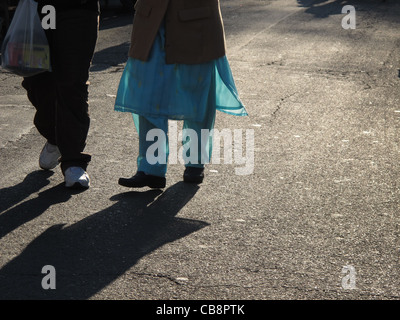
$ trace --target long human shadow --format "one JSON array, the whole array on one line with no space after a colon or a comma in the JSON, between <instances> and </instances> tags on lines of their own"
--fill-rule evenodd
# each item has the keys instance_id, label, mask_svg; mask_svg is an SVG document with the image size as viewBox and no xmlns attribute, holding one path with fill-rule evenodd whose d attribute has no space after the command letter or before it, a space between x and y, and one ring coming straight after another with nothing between
<instances>
[{"instance_id":1,"label":"long human shadow","mask_svg":"<svg viewBox=\"0 0 400 320\"><path fill-rule=\"evenodd\" d=\"M24 200L50 183L48 179L53 173L49 171L36 171L27 175L24 180L17 185L1 189L0 192L0 239L23 224L39 216L44 212L52 205L58 203L67 201L73 193L80 191L67 191L63 183L39 193L37 197L26 201Z\"/></svg>"},{"instance_id":2,"label":"long human shadow","mask_svg":"<svg viewBox=\"0 0 400 320\"><path fill-rule=\"evenodd\" d=\"M38 170L28 174L24 179L24 180L17 184L16 185L0 189L0 214L9 208L17 204L32 194L38 191L49 184L51 182L47 179L55 172L42 170Z\"/></svg>"},{"instance_id":3,"label":"long human shadow","mask_svg":"<svg viewBox=\"0 0 400 320\"><path fill-rule=\"evenodd\" d=\"M111 198L115 204L70 226L56 225L49 228L28 245L22 253L3 267L0 271L0 299L22 299L26 300L31 299L66 299L81 300L89 298L111 283L136 264L139 259L167 243L177 240L208 225L206 222L180 218L175 215L187 204L197 191L199 187L181 182L170 187L164 192L157 190L138 192L133 191L119 194ZM41 284L43 278L42 269L46 264L54 267L56 271L56 289L43 289Z\"/></svg>"},{"instance_id":4,"label":"long human shadow","mask_svg":"<svg viewBox=\"0 0 400 320\"><path fill-rule=\"evenodd\" d=\"M26 223L38 217L54 204L65 202L69 200L73 194L83 192L83 190L68 190L63 183L58 184L58 185L43 191L38 194L38 196L29 200L22 202L8 210L0 214L0 239L9 233ZM23 187L19 183L9 194L14 194L16 191L16 197ZM11 198L8 203L10 205L14 202L21 200L23 194L21 191L21 198Z\"/></svg>"}]
</instances>

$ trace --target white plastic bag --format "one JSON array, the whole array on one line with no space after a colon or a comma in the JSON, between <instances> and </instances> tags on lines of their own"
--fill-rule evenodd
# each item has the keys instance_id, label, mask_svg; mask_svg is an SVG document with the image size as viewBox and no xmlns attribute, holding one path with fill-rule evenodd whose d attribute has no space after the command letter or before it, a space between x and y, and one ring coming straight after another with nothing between
<instances>
[{"instance_id":1,"label":"white plastic bag","mask_svg":"<svg viewBox=\"0 0 400 320\"><path fill-rule=\"evenodd\" d=\"M1 50L2 58L2 67L18 75L25 77L31 76L43 72L51 70L50 63L50 54L48 42L37 11L37 3L32 0L20 0L9 28L3 42Z\"/></svg>"}]
</instances>

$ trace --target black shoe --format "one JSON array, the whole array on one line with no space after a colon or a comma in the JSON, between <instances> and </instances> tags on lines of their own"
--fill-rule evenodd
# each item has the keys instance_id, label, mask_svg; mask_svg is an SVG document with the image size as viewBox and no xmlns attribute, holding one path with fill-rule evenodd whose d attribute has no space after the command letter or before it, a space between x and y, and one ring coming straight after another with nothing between
<instances>
[{"instance_id":1,"label":"black shoe","mask_svg":"<svg viewBox=\"0 0 400 320\"><path fill-rule=\"evenodd\" d=\"M199 184L203 182L204 176L204 168L192 167L188 166L190 167L186 167L183 177L184 178L184 182L191 183L195 183Z\"/></svg>"},{"instance_id":2,"label":"black shoe","mask_svg":"<svg viewBox=\"0 0 400 320\"><path fill-rule=\"evenodd\" d=\"M147 187L145 186L152 188L164 188L166 185L166 178L152 175L147 175L143 172L142 171L138 171L133 177L129 178L120 178L118 182L121 186L136 188Z\"/></svg>"}]
</instances>

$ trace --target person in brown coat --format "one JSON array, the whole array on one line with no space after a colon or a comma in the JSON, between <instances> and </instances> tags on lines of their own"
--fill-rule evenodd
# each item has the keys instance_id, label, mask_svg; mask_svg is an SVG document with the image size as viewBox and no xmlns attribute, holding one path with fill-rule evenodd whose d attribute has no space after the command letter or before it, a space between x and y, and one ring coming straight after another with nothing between
<instances>
[{"instance_id":1,"label":"person in brown coat","mask_svg":"<svg viewBox=\"0 0 400 320\"><path fill-rule=\"evenodd\" d=\"M219 0L138 0L136 4L128 60L121 78L114 107L116 111L133 113L134 122L139 135L139 151L136 174L130 178L119 178L119 184L128 187L140 187L163 188L166 184L165 178L169 153L168 134L168 120L183 120L183 157L185 166L184 181L190 183L202 183L204 176L204 165L210 161L212 150L212 132L214 125L216 110L239 116L248 115L239 98L226 55L224 30ZM154 135L158 138L156 152L152 152L154 148Z\"/></svg>"}]
</instances>

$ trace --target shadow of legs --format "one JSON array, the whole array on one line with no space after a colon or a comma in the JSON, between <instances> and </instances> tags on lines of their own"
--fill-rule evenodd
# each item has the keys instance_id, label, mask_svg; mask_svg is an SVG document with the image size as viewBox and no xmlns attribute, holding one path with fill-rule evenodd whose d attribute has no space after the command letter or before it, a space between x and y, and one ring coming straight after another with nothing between
<instances>
[{"instance_id":1,"label":"shadow of legs","mask_svg":"<svg viewBox=\"0 0 400 320\"><path fill-rule=\"evenodd\" d=\"M88 299L124 274L136 264L138 260L166 244L182 238L207 226L205 222L188 219L176 218L178 213L198 191L198 186L188 186L181 182L169 188L164 192L157 190L151 190L143 192L126 192L112 197L111 201L117 201L113 205L74 224L65 228L61 225L54 226L48 229L28 245L24 251L0 270L0 299ZM44 290L41 286L41 281L44 276L41 272L44 265L53 265L56 271L56 290Z\"/></svg>"},{"instance_id":2,"label":"shadow of legs","mask_svg":"<svg viewBox=\"0 0 400 320\"><path fill-rule=\"evenodd\" d=\"M69 190L65 188L64 183L61 183L56 186L39 193L37 197L21 203L5 212L0 215L0 239L15 229L29 221L30 221L44 213L49 207L55 204L65 202L70 199L72 194L82 192L81 190Z\"/></svg>"},{"instance_id":3,"label":"shadow of legs","mask_svg":"<svg viewBox=\"0 0 400 320\"><path fill-rule=\"evenodd\" d=\"M49 184L51 182L47 179L55 173L51 171L38 170L28 174L23 181L16 185L11 187L0 189L0 214L4 211L13 206L17 204L32 194L38 191Z\"/></svg>"}]
</instances>

